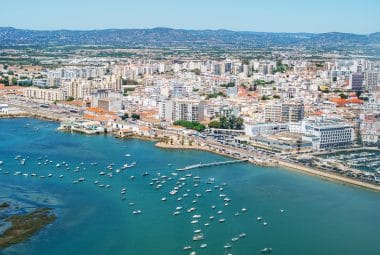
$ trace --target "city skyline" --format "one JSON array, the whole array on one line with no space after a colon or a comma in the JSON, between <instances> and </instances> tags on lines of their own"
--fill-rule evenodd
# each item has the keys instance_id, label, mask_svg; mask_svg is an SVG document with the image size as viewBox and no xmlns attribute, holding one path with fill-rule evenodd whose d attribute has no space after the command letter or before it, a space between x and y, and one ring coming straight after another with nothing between
<instances>
[{"instance_id":1,"label":"city skyline","mask_svg":"<svg viewBox=\"0 0 380 255\"><path fill-rule=\"evenodd\" d=\"M2 4L2 8L15 11L4 12L0 18L0 27L13 27L25 29L50 30L68 29L73 30L140 28L146 28L163 27L200 30L207 29L226 29L236 31L278 32L307 32L311 33L340 32L363 34L369 34L379 31L380 23L376 13L380 6L377 1L369 0L364 4L359 4L353 1L343 1L339 0L332 3L325 0L319 1L317 5L312 5L300 0L285 3L281 1L264 2L239 0L233 2L209 1L205 3L198 0L187 3L178 3L174 1L155 2L151 1L139 2L125 2L117 0L112 0L107 2L93 1L85 1L77 2L70 0L60 3L41 0L31 2L22 0L16 4L8 2ZM73 19L67 17L78 17ZM23 6L22 10L19 6Z\"/></svg>"}]
</instances>

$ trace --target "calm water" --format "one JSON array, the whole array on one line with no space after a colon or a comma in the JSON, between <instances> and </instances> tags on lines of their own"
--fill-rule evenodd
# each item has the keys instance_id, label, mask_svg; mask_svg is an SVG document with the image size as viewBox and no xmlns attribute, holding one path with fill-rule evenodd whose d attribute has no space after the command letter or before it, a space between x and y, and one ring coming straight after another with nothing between
<instances>
[{"instance_id":1,"label":"calm water","mask_svg":"<svg viewBox=\"0 0 380 255\"><path fill-rule=\"evenodd\" d=\"M112 137L100 136L92 137L56 132L57 124L30 119L0 120L0 160L4 161L0 175L0 201L12 201L25 210L38 206L51 206L58 215L58 220L25 243L1 250L0 254L35 255L52 255L89 254L93 255L190 254L182 248L189 244L200 254L225 254L224 245L228 242L234 245L229 252L233 254L259 254L263 247L273 247L273 254L340 254L380 254L378 235L380 224L380 194L354 187L327 181L295 172L274 168L266 168L242 164L201 169L172 176L175 168L200 162L209 162L227 159L218 155L195 151L177 151L157 149L152 142L133 140L120 141ZM199 186L194 188L192 178L187 178L184 185L175 196L169 195L179 178L189 173L202 177ZM150 185L151 179L157 177L157 172L172 178L167 180L159 190ZM201 229L206 240L195 242L191 240L195 229ZM114 162L113 178L99 175L100 171L110 172L105 166ZM138 162L136 166L116 174L115 169L134 161ZM70 170L55 167L58 161L69 163ZM15 155L29 156L24 165L15 159ZM189 224L194 214L202 215L198 224ZM52 177L43 179L30 176L31 172L46 176L52 172ZM231 200L227 207L218 194L226 194ZM232 243L232 238L244 232L248 236ZM223 191L216 190L214 186L224 182L228 184ZM45 164L37 158L46 156L54 163ZM183 206L182 213L176 216L172 215L177 206ZM12 175L17 171L29 173L29 177ZM110 188L101 188L93 183L97 180ZM73 180L85 177L85 182L73 184ZM124 201L120 192L124 186L127 190ZM215 178L215 184L206 184L209 177ZM181 202L176 199L185 193L189 194ZM190 206L198 209L192 213L185 212ZM207 249L199 249L200 243L208 243ZM201 194L196 203L192 204L196 193ZM133 215L132 210L142 210L141 215ZM256 221L257 216L264 217L262 222ZM223 224L217 221L221 218L227 219ZM161 197L168 197L166 202L161 201ZM242 207L248 208L247 212L241 212ZM150 176L141 176L146 170ZM207 218L212 215L216 218L212 221ZM211 205L216 205L216 210L211 209ZM221 215L217 214L218 209L223 211ZM207 194L205 189L213 189ZM137 203L130 207L129 202ZM239 217L233 215L240 211ZM264 220L269 225L263 226ZM91 162L99 162L96 166ZM203 226L209 221L209 226Z\"/></svg>"}]
</instances>

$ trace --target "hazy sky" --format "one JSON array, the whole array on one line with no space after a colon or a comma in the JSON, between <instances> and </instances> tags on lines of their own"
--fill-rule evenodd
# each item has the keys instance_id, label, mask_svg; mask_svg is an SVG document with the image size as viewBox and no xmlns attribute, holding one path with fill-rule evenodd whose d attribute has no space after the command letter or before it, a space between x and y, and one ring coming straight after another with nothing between
<instances>
[{"instance_id":1,"label":"hazy sky","mask_svg":"<svg viewBox=\"0 0 380 255\"><path fill-rule=\"evenodd\" d=\"M14 0L0 2L1 13L0 18L0 26L9 26L19 28L44 29L92 29L115 28L143 28L164 27L194 29L224 29L254 31L281 32L330 32L335 31L360 33L365 34L380 31L380 0L278 0L156 0Z\"/></svg>"}]
</instances>

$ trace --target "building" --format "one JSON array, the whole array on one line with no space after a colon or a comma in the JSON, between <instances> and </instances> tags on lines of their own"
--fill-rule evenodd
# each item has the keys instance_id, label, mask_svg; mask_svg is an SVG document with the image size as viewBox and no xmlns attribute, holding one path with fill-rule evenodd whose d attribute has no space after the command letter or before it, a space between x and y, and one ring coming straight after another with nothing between
<instances>
[{"instance_id":1,"label":"building","mask_svg":"<svg viewBox=\"0 0 380 255\"><path fill-rule=\"evenodd\" d=\"M46 102L60 101L65 100L64 93L61 89L43 89L35 87L26 87L24 91L24 96L31 99L38 99L43 101Z\"/></svg>"},{"instance_id":2,"label":"building","mask_svg":"<svg viewBox=\"0 0 380 255\"><path fill-rule=\"evenodd\" d=\"M298 122L304 119L304 103L302 102L294 101L290 101L288 102L270 104L266 105L264 111L264 117L266 122Z\"/></svg>"},{"instance_id":3,"label":"building","mask_svg":"<svg viewBox=\"0 0 380 255\"><path fill-rule=\"evenodd\" d=\"M289 124L287 123L254 123L246 122L245 121L244 126L245 135L247 135L251 137L255 136L266 135L274 134L279 132L288 131L289 129Z\"/></svg>"},{"instance_id":4,"label":"building","mask_svg":"<svg viewBox=\"0 0 380 255\"><path fill-rule=\"evenodd\" d=\"M349 84L350 88L351 89L355 92L362 92L364 88L363 85L364 79L364 75L365 74L357 72L359 73L354 73L350 74L349 80Z\"/></svg>"},{"instance_id":5,"label":"building","mask_svg":"<svg viewBox=\"0 0 380 255\"><path fill-rule=\"evenodd\" d=\"M173 118L173 101L171 100L164 100L160 102L159 103L159 116L160 120L164 121L171 122Z\"/></svg>"},{"instance_id":6,"label":"building","mask_svg":"<svg viewBox=\"0 0 380 255\"><path fill-rule=\"evenodd\" d=\"M299 102L287 102L282 104L282 112L281 121L284 122L298 122L303 120L304 118L304 104L305 103L297 101Z\"/></svg>"},{"instance_id":7,"label":"building","mask_svg":"<svg viewBox=\"0 0 380 255\"><path fill-rule=\"evenodd\" d=\"M313 143L313 148L317 150L328 149L344 148L348 147L352 145L354 140L354 126L348 123L338 119L326 119L323 117L318 117L316 118L310 118L297 123L290 123L289 128L290 132L298 132L304 134L303 139L309 141Z\"/></svg>"},{"instance_id":8,"label":"building","mask_svg":"<svg viewBox=\"0 0 380 255\"><path fill-rule=\"evenodd\" d=\"M265 106L264 113L265 122L282 122L282 104L280 103L277 103L273 104L268 104Z\"/></svg>"},{"instance_id":9,"label":"building","mask_svg":"<svg viewBox=\"0 0 380 255\"><path fill-rule=\"evenodd\" d=\"M193 100L180 98L176 98L173 100L164 100L159 103L159 119L165 121L172 122L180 120L193 121L204 121L204 102L201 100Z\"/></svg>"},{"instance_id":10,"label":"building","mask_svg":"<svg viewBox=\"0 0 380 255\"><path fill-rule=\"evenodd\" d=\"M371 92L374 91L376 91L378 86L378 76L379 78L378 72L371 71L367 71L365 74L365 89Z\"/></svg>"},{"instance_id":11,"label":"building","mask_svg":"<svg viewBox=\"0 0 380 255\"><path fill-rule=\"evenodd\" d=\"M109 98L107 99L99 99L98 102L98 107L106 111L111 112L116 112L120 111L122 107L122 103L120 98Z\"/></svg>"},{"instance_id":12,"label":"building","mask_svg":"<svg viewBox=\"0 0 380 255\"><path fill-rule=\"evenodd\" d=\"M0 104L0 113L3 114L8 114L8 109L9 111L8 107L8 104Z\"/></svg>"}]
</instances>

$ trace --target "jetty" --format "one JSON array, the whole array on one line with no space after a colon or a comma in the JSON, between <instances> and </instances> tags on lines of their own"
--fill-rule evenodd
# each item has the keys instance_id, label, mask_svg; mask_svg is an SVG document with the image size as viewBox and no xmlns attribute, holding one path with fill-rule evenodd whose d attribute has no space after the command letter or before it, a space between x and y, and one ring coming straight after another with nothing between
<instances>
[{"instance_id":1,"label":"jetty","mask_svg":"<svg viewBox=\"0 0 380 255\"><path fill-rule=\"evenodd\" d=\"M194 169L199 168L203 168L216 166L225 165L233 164L245 162L249 162L248 161L247 159L243 159L241 160L233 160L217 162L207 163L200 163L192 165L191 165L181 168L175 169L178 171L185 171Z\"/></svg>"}]
</instances>

